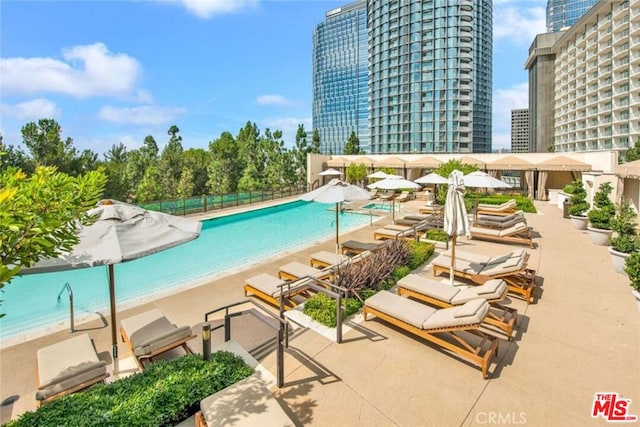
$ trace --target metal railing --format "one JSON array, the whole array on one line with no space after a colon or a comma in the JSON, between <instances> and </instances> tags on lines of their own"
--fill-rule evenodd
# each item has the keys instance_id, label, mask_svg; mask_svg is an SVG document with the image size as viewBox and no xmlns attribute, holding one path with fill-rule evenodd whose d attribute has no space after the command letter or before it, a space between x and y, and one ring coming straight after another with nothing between
<instances>
[{"instance_id":1,"label":"metal railing","mask_svg":"<svg viewBox=\"0 0 640 427\"><path fill-rule=\"evenodd\" d=\"M60 302L61 296L66 289L69 298L70 306L70 330L72 333L75 332L74 319L74 305L73 292L70 285L67 281L58 294L57 299L58 305Z\"/></svg>"}]
</instances>

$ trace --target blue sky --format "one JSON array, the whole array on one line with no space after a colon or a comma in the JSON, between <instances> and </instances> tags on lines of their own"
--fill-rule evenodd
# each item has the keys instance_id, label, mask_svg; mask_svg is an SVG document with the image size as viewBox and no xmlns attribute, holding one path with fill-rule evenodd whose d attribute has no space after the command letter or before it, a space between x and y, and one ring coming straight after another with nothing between
<instances>
[{"instance_id":1,"label":"blue sky","mask_svg":"<svg viewBox=\"0 0 640 427\"><path fill-rule=\"evenodd\" d=\"M303 123L309 134L312 129L311 51L313 27L324 20L324 12L350 2L329 0L202 0L40 1L2 0L0 4L0 128L6 144L20 145L22 125L43 118L55 118L63 127L63 137L72 137L77 148L90 149L102 155L114 144L121 142L131 149L139 147L145 136L152 134L161 147L168 141L167 129L174 124L180 128L184 148L205 147L225 130L235 135L249 119L261 129L282 130L288 146L292 144L298 124ZM545 0L494 0L493 147L502 148L510 146L510 109L527 107L528 76L523 67L532 38L545 30Z\"/></svg>"}]
</instances>

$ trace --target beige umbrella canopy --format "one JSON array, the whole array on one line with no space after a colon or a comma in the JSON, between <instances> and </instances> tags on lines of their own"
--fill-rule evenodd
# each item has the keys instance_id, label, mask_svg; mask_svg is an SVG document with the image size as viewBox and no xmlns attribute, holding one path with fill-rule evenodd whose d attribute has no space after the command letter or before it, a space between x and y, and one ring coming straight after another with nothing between
<instances>
[{"instance_id":1,"label":"beige umbrella canopy","mask_svg":"<svg viewBox=\"0 0 640 427\"><path fill-rule=\"evenodd\" d=\"M398 168L404 168L407 163L406 161L401 159L397 157L391 157L384 159L375 161L374 164L375 167L379 167L381 168L385 167Z\"/></svg>"},{"instance_id":2,"label":"beige umbrella canopy","mask_svg":"<svg viewBox=\"0 0 640 427\"><path fill-rule=\"evenodd\" d=\"M589 164L564 156L556 156L552 158L542 162L536 164L536 168L540 171L589 171L593 168Z\"/></svg>"},{"instance_id":3,"label":"beige umbrella canopy","mask_svg":"<svg viewBox=\"0 0 640 427\"><path fill-rule=\"evenodd\" d=\"M428 156L424 156L416 160L409 162L408 165L414 168L437 169L442 163L442 162L432 157Z\"/></svg>"},{"instance_id":4,"label":"beige umbrella canopy","mask_svg":"<svg viewBox=\"0 0 640 427\"><path fill-rule=\"evenodd\" d=\"M492 170L531 170L535 169L535 165L522 159L515 156L508 156L497 160L486 165L487 169Z\"/></svg>"},{"instance_id":5,"label":"beige umbrella canopy","mask_svg":"<svg viewBox=\"0 0 640 427\"><path fill-rule=\"evenodd\" d=\"M460 163L461 163L465 165L472 165L482 169L483 168L487 165L483 162L473 157L468 156L464 156L459 159Z\"/></svg>"},{"instance_id":6,"label":"beige umbrella canopy","mask_svg":"<svg viewBox=\"0 0 640 427\"><path fill-rule=\"evenodd\" d=\"M326 162L328 167L345 167L347 161L345 158L341 157L334 157Z\"/></svg>"},{"instance_id":7,"label":"beige umbrella canopy","mask_svg":"<svg viewBox=\"0 0 640 427\"><path fill-rule=\"evenodd\" d=\"M623 178L636 178L636 179L640 178L640 160L636 160L634 161L618 165L614 168L614 172L619 175Z\"/></svg>"}]
</instances>

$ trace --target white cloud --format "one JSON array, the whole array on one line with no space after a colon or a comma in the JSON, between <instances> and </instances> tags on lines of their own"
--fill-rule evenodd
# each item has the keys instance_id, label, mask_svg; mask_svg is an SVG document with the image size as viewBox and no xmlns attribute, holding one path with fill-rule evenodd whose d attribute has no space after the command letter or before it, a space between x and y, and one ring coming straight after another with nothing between
<instances>
[{"instance_id":1,"label":"white cloud","mask_svg":"<svg viewBox=\"0 0 640 427\"><path fill-rule=\"evenodd\" d=\"M159 2L166 3L178 4L183 6L190 12L201 18L206 19L218 14L233 13L241 11L246 9L255 7L259 2L259 0L154 0Z\"/></svg>"},{"instance_id":2,"label":"white cloud","mask_svg":"<svg viewBox=\"0 0 640 427\"><path fill-rule=\"evenodd\" d=\"M17 95L41 93L60 93L81 98L100 96L135 99L141 102L150 102L150 96L137 87L142 74L142 67L136 59L122 53L111 53L103 43L97 43L90 45L77 45L63 50L62 55L63 60L45 57L0 59L0 73L3 77L0 81L0 91L6 95Z\"/></svg>"},{"instance_id":3,"label":"white cloud","mask_svg":"<svg viewBox=\"0 0 640 427\"><path fill-rule=\"evenodd\" d=\"M5 103L0 104L0 114L3 116L15 118L22 120L32 120L39 119L44 117L49 118L57 118L62 114L56 103L46 99L41 98L12 105L4 104Z\"/></svg>"},{"instance_id":4,"label":"white cloud","mask_svg":"<svg viewBox=\"0 0 640 427\"><path fill-rule=\"evenodd\" d=\"M524 8L516 3L512 5L507 2L503 2L505 5L496 6L494 10L493 23L493 31L494 39L507 39L516 43L529 45L537 34L546 33L546 11L544 7L536 6L528 8Z\"/></svg>"},{"instance_id":5,"label":"white cloud","mask_svg":"<svg viewBox=\"0 0 640 427\"><path fill-rule=\"evenodd\" d=\"M492 134L493 148L506 148L510 147L511 131L511 110L516 109L528 108L528 83L521 83L505 89L497 89L493 95L493 103L492 116L493 130Z\"/></svg>"},{"instance_id":6,"label":"white cloud","mask_svg":"<svg viewBox=\"0 0 640 427\"><path fill-rule=\"evenodd\" d=\"M294 105L297 103L281 95L277 94L268 94L262 95L257 97L256 102L261 105L272 105L289 106Z\"/></svg>"},{"instance_id":7,"label":"white cloud","mask_svg":"<svg viewBox=\"0 0 640 427\"><path fill-rule=\"evenodd\" d=\"M179 116L185 113L187 109L180 107L160 107L147 105L138 107L122 108L111 106L104 106L98 112L98 117L103 120L114 123L123 124L146 125L160 125L168 123L175 120Z\"/></svg>"}]
</instances>

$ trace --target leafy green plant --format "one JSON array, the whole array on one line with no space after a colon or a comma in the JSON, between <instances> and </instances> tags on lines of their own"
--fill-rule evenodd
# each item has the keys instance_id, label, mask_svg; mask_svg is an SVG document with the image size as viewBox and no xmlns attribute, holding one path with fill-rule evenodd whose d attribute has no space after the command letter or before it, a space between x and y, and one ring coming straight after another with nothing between
<instances>
[{"instance_id":1,"label":"leafy green plant","mask_svg":"<svg viewBox=\"0 0 640 427\"><path fill-rule=\"evenodd\" d=\"M640 292L640 252L633 252L625 261L625 265L624 270L627 274L630 280L630 284L633 289Z\"/></svg>"},{"instance_id":2,"label":"leafy green plant","mask_svg":"<svg viewBox=\"0 0 640 427\"><path fill-rule=\"evenodd\" d=\"M411 273L411 268L407 265L403 266L399 266L395 268L392 274L392 279L396 282Z\"/></svg>"},{"instance_id":3,"label":"leafy green plant","mask_svg":"<svg viewBox=\"0 0 640 427\"><path fill-rule=\"evenodd\" d=\"M333 299L323 293L319 293L306 301L302 312L318 322L329 327L336 327L337 323L337 300ZM346 304L346 308L343 312L343 319L357 312L362 307L362 303L358 300L353 298L348 298L345 300Z\"/></svg>"},{"instance_id":4,"label":"leafy green plant","mask_svg":"<svg viewBox=\"0 0 640 427\"><path fill-rule=\"evenodd\" d=\"M565 193L571 195L574 193L576 188L575 185L571 184L568 184L564 186L563 191Z\"/></svg>"},{"instance_id":5,"label":"leafy green plant","mask_svg":"<svg viewBox=\"0 0 640 427\"><path fill-rule=\"evenodd\" d=\"M410 258L408 266L412 270L420 266L425 262L433 255L435 248L433 244L425 242L408 241L407 243L409 250Z\"/></svg>"},{"instance_id":6,"label":"leafy green plant","mask_svg":"<svg viewBox=\"0 0 640 427\"><path fill-rule=\"evenodd\" d=\"M251 375L254 371L239 357L229 352L215 352L209 361L205 361L198 355L189 355L170 361L158 361L151 364L142 372L116 381L109 384L98 384L83 392L64 396L42 406L34 411L25 413L16 420L8 422L7 427L14 427L42 425L57 426L172 426L185 419L196 411L202 399Z\"/></svg>"},{"instance_id":7,"label":"leafy green plant","mask_svg":"<svg viewBox=\"0 0 640 427\"><path fill-rule=\"evenodd\" d=\"M615 216L611 220L611 229L617 234L611 238L611 245L615 251L626 253L630 253L638 249L639 243L636 229L637 225L637 214L631 205L628 199L623 198L621 202L617 207Z\"/></svg>"},{"instance_id":8,"label":"leafy green plant","mask_svg":"<svg viewBox=\"0 0 640 427\"><path fill-rule=\"evenodd\" d=\"M582 180L578 179L571 184L574 188L573 192L571 194L571 205L569 208L569 214L575 216L584 216L586 211L590 208L590 204L586 200L587 194L583 184Z\"/></svg>"},{"instance_id":9,"label":"leafy green plant","mask_svg":"<svg viewBox=\"0 0 640 427\"><path fill-rule=\"evenodd\" d=\"M594 228L605 230L611 230L611 222L616 213L615 206L609 196L613 189L613 188L609 182L603 182L598 188L598 190L594 196L594 208L588 212L588 216L590 224Z\"/></svg>"},{"instance_id":10,"label":"leafy green plant","mask_svg":"<svg viewBox=\"0 0 640 427\"><path fill-rule=\"evenodd\" d=\"M442 242L445 242L449 240L449 236L446 232L442 230L430 229L425 234L426 239Z\"/></svg>"},{"instance_id":11,"label":"leafy green plant","mask_svg":"<svg viewBox=\"0 0 640 427\"><path fill-rule=\"evenodd\" d=\"M494 194L490 195L483 195L478 198L478 203L499 205L512 199L516 201L516 209L521 210L526 213L536 213L537 211L532 200L527 197L518 195L507 195ZM476 200L476 196L473 192L465 194L465 200L468 210L473 206L475 206Z\"/></svg>"}]
</instances>

